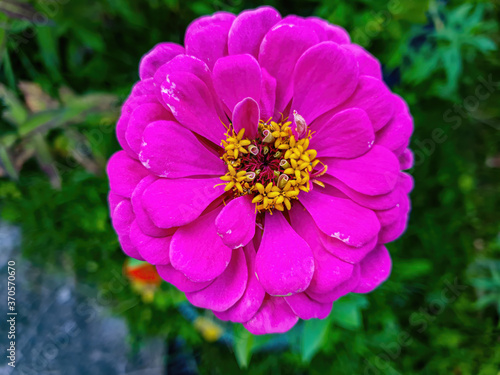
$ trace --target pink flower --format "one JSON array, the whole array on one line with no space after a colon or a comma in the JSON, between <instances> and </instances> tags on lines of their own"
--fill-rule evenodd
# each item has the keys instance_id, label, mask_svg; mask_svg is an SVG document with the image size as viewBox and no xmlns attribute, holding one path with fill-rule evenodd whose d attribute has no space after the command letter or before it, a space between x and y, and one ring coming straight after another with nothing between
<instances>
[{"instance_id":1,"label":"pink flower","mask_svg":"<svg viewBox=\"0 0 500 375\"><path fill-rule=\"evenodd\" d=\"M212 310L219 319L242 323L251 332L257 334L284 332L293 327L299 319L324 318L330 313L334 301L350 292L367 293L379 286L391 273L391 260L385 244L398 238L405 229L410 208L408 196L413 184L412 177L400 171L412 167L412 154L408 147L413 124L407 105L382 82L380 63L360 46L351 43L345 30L320 19L291 16L283 18L272 7L262 7L235 15L223 12L195 20L187 29L184 47L171 43L160 43L144 56L139 67L140 79L123 106L117 129L117 137L123 149L111 157L107 168L111 189L109 199L113 224L124 252L129 256L155 264L161 277L182 291L193 305Z\"/></svg>"}]
</instances>

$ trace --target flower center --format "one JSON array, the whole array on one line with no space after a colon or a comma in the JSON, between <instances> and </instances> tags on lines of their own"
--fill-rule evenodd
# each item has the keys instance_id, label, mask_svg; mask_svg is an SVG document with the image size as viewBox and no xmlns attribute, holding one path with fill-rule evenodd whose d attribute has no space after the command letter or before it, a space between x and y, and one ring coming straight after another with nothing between
<instances>
[{"instance_id":1,"label":"flower center","mask_svg":"<svg viewBox=\"0 0 500 375\"><path fill-rule=\"evenodd\" d=\"M295 114L296 118L301 120L300 125L296 120L299 136L294 135L290 126L292 122L286 119L276 122L270 119L266 122L260 119L257 138L251 140L245 137L245 128L236 133L231 124L226 134L226 139L220 143L224 148L224 153L221 158L226 164L229 171L221 178L225 187L225 192L232 191L235 197L249 194L253 196L252 202L256 204L256 208L259 212L267 210L271 212L275 209L282 211L291 209L293 200L298 199L300 191L309 192L311 182L324 186L317 178L326 172L327 167L318 159L316 150L309 149L310 139L314 136L312 132L308 130L302 117ZM319 165L320 169L316 170Z\"/></svg>"}]
</instances>

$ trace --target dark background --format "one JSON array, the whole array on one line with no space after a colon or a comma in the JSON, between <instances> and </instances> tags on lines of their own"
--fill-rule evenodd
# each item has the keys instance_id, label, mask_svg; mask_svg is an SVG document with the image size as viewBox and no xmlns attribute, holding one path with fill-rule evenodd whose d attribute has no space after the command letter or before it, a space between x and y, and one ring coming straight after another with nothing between
<instances>
[{"instance_id":1,"label":"dark background","mask_svg":"<svg viewBox=\"0 0 500 375\"><path fill-rule=\"evenodd\" d=\"M0 218L11 230L3 238L2 275L6 274L7 239L18 238L19 244L9 256L19 264L20 302L56 298L61 286L71 285L68 306L46 311L39 302L24 308L24 326L39 330L28 348L47 341L56 310L85 321L79 328L94 339L87 342L82 334L67 337L68 345L59 343L57 356L35 374L130 374L123 364L125 354L160 369L153 374L232 374L240 371L255 374L424 374L497 375L500 370L500 116L499 1L375 0L345 0L269 1L283 14L316 15L347 28L354 42L363 45L383 63L385 82L408 101L416 123L412 143L416 164L410 172L416 181L408 230L402 238L388 246L394 260L391 278L372 294L347 296L336 303L330 318L299 324L287 335L254 337L237 325L227 325L185 303L183 294L168 285L140 282L141 264L126 263L109 221L106 197L108 187L104 169L108 157L119 148L113 132L120 106L138 76L137 70L140 57L159 41L182 42L186 26L195 18L219 10L238 12L264 3L244 0L187 1L177 0L70 0L19 1L1 0L0 7ZM89 349L100 343L107 347L94 356ZM0 348L4 351L6 326L3 322ZM106 318L86 321L91 312ZM17 365L34 360L26 353ZM78 310L79 303L90 304L91 310ZM140 356L144 351L151 353L159 347L157 356ZM33 286L46 285L45 292Z\"/></svg>"}]
</instances>

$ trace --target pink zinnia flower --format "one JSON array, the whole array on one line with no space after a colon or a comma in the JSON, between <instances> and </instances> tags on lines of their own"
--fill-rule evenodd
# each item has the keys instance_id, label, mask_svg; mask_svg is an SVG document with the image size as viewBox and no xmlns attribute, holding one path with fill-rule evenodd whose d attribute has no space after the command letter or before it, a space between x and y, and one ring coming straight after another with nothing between
<instances>
[{"instance_id":1,"label":"pink zinnia flower","mask_svg":"<svg viewBox=\"0 0 500 375\"><path fill-rule=\"evenodd\" d=\"M139 67L140 79L123 106L116 132L123 150L112 156L107 167L111 189L109 199L113 224L125 254L155 264L161 277L182 291L193 305L212 310L219 319L242 323L252 333L259 334L288 331L299 319L324 318L331 312L333 302L347 293L367 293L381 284L391 272L391 260L385 244L396 239L405 230L410 206L408 195L412 188L412 177L400 171L412 167L412 154L408 147L413 124L407 105L382 82L380 63L361 47L351 43L346 31L319 18L283 17L272 7L263 7L236 15L222 12L195 20L186 30L185 47L172 43L160 43L144 56Z\"/></svg>"}]
</instances>

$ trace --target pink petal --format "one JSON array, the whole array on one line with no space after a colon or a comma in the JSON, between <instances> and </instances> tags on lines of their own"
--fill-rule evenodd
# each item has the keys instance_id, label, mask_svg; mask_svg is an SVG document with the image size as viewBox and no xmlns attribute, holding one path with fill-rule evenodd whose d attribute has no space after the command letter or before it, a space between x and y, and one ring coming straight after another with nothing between
<instances>
[{"instance_id":1,"label":"pink petal","mask_svg":"<svg viewBox=\"0 0 500 375\"><path fill-rule=\"evenodd\" d=\"M228 43L228 51L230 55L242 54L247 53L257 58L262 40L267 33L281 18L280 14L274 8L267 6L263 6L256 9L244 11L237 16L233 23L229 32Z\"/></svg>"},{"instance_id":2,"label":"pink petal","mask_svg":"<svg viewBox=\"0 0 500 375\"><path fill-rule=\"evenodd\" d=\"M197 138L192 132L177 123L173 121L158 121L150 124L144 132L143 141L140 152L139 157L144 166L156 175L161 177L176 178L190 176L220 176L226 173L226 167L219 157L207 149Z\"/></svg>"},{"instance_id":3,"label":"pink petal","mask_svg":"<svg viewBox=\"0 0 500 375\"><path fill-rule=\"evenodd\" d=\"M328 292L347 280L351 277L353 270L353 265L349 263L345 262L334 256L322 246L318 246L315 255L316 265L315 270L317 270L314 275L308 290L318 293Z\"/></svg>"},{"instance_id":4,"label":"pink petal","mask_svg":"<svg viewBox=\"0 0 500 375\"><path fill-rule=\"evenodd\" d=\"M217 12L212 15L199 18L189 25L186 31L185 39L186 55L192 55L204 61L211 70L215 63L220 58L228 54L228 34L235 17L234 15L226 12Z\"/></svg>"},{"instance_id":5,"label":"pink petal","mask_svg":"<svg viewBox=\"0 0 500 375\"><path fill-rule=\"evenodd\" d=\"M119 144L122 149L131 157L135 159L139 159L137 155L130 147L126 139L125 135L128 125L130 118L130 114L122 112L122 113L116 125L116 136Z\"/></svg>"},{"instance_id":6,"label":"pink petal","mask_svg":"<svg viewBox=\"0 0 500 375\"><path fill-rule=\"evenodd\" d=\"M330 292L320 294L312 292L306 291L306 294L311 298L321 303L326 303L335 302L335 301L351 292L356 288L360 281L360 267L358 263L354 268L353 273L350 279L340 285Z\"/></svg>"},{"instance_id":7,"label":"pink petal","mask_svg":"<svg viewBox=\"0 0 500 375\"><path fill-rule=\"evenodd\" d=\"M383 210L375 211L375 212L380 223L382 227L387 226L393 223L400 217L401 213L401 209L400 204L397 204L397 205L387 210Z\"/></svg>"},{"instance_id":8,"label":"pink petal","mask_svg":"<svg viewBox=\"0 0 500 375\"><path fill-rule=\"evenodd\" d=\"M141 231L147 235L153 237L166 237L170 231L168 229L160 228L154 224L146 211L143 206L142 199L143 194L146 189L154 182L159 178L153 175L149 175L140 181L132 194L131 201L135 215L137 224Z\"/></svg>"},{"instance_id":9,"label":"pink petal","mask_svg":"<svg viewBox=\"0 0 500 375\"><path fill-rule=\"evenodd\" d=\"M167 43L160 43L155 46L146 54L142 58L139 67L139 73L141 80L148 78L153 77L157 69L162 65L169 61L177 55L184 53L184 48L178 44L166 42Z\"/></svg>"},{"instance_id":10,"label":"pink petal","mask_svg":"<svg viewBox=\"0 0 500 375\"><path fill-rule=\"evenodd\" d=\"M156 72L154 76L154 80L156 88L161 88L161 86L164 82L169 74L175 72L184 72L193 74L203 81L209 89L213 88L211 73L207 65L201 60L193 56L187 55L178 55L170 61L162 65Z\"/></svg>"},{"instance_id":11,"label":"pink petal","mask_svg":"<svg viewBox=\"0 0 500 375\"><path fill-rule=\"evenodd\" d=\"M228 310L220 312L214 312L216 317L222 320L243 323L251 319L257 312L261 306L265 296L265 292L255 274L255 263L256 251L251 241L244 249L246 257L248 272L248 277L247 286L245 292L239 301L238 301L231 307Z\"/></svg>"},{"instance_id":12,"label":"pink petal","mask_svg":"<svg viewBox=\"0 0 500 375\"><path fill-rule=\"evenodd\" d=\"M414 163L414 157L413 152L409 149L405 149L403 153L399 156L400 165L400 169L403 170L411 169L413 167Z\"/></svg>"},{"instance_id":13,"label":"pink petal","mask_svg":"<svg viewBox=\"0 0 500 375\"><path fill-rule=\"evenodd\" d=\"M387 225L382 228L380 232L379 239L379 243L386 243L391 242L398 238L406 229L407 224L408 220L408 216L410 209L410 202L408 196L404 193L402 189L397 189L400 190L401 198L399 202L399 214L398 218L394 222Z\"/></svg>"},{"instance_id":14,"label":"pink petal","mask_svg":"<svg viewBox=\"0 0 500 375\"><path fill-rule=\"evenodd\" d=\"M389 193L384 195L372 196L362 194L350 188L342 182L331 176L327 175L323 175L320 180L327 184L324 193L329 195L329 184L339 190L355 202L364 207L374 210L385 210L394 207L397 203L399 199L399 192L395 189Z\"/></svg>"},{"instance_id":15,"label":"pink petal","mask_svg":"<svg viewBox=\"0 0 500 375\"><path fill-rule=\"evenodd\" d=\"M244 324L245 328L254 335L258 335L274 333L283 333L291 329L297 322L299 318L295 315L283 297L270 297L265 300L257 313L254 317Z\"/></svg>"},{"instance_id":16,"label":"pink petal","mask_svg":"<svg viewBox=\"0 0 500 375\"><path fill-rule=\"evenodd\" d=\"M398 95L393 95L395 110L393 116L386 126L377 132L376 137L376 144L383 146L392 151L395 151L403 147L407 147L409 143L409 140L414 128L413 120L404 101Z\"/></svg>"},{"instance_id":17,"label":"pink petal","mask_svg":"<svg viewBox=\"0 0 500 375\"><path fill-rule=\"evenodd\" d=\"M349 159L325 158L321 160L328 166L327 173L343 182L351 188L363 194L374 196L388 193L393 190L398 179L399 167L399 161L392 152L381 146L374 145L370 151L363 155L354 159Z\"/></svg>"},{"instance_id":18,"label":"pink petal","mask_svg":"<svg viewBox=\"0 0 500 375\"><path fill-rule=\"evenodd\" d=\"M129 198L124 200L118 204L112 214L112 225L118 236L129 235L131 225L135 218Z\"/></svg>"},{"instance_id":19,"label":"pink petal","mask_svg":"<svg viewBox=\"0 0 500 375\"><path fill-rule=\"evenodd\" d=\"M201 60L193 56L187 55L178 55L170 61L159 68L155 74L154 78L155 86L155 94L160 103L164 103L161 90L161 86L166 80L168 75L173 72L184 72L193 74L201 80L207 87L214 99L214 103L217 116L226 122L226 116L218 99L216 99L216 95L212 80L212 75L207 65Z\"/></svg>"},{"instance_id":20,"label":"pink petal","mask_svg":"<svg viewBox=\"0 0 500 375\"><path fill-rule=\"evenodd\" d=\"M164 107L158 103L147 103L139 106L134 110L130 118L125 135L127 141L131 149L137 154L140 152L143 135L145 128L151 123L158 120L175 120L171 113Z\"/></svg>"},{"instance_id":21,"label":"pink petal","mask_svg":"<svg viewBox=\"0 0 500 375\"><path fill-rule=\"evenodd\" d=\"M119 151L110 157L106 168L111 190L117 194L126 197L131 197L133 191L142 178L148 175L148 171L137 161L129 157L125 151Z\"/></svg>"},{"instance_id":22,"label":"pink petal","mask_svg":"<svg viewBox=\"0 0 500 375\"><path fill-rule=\"evenodd\" d=\"M400 171L399 175L399 179L398 183L401 184L401 187L403 191L407 194L408 194L413 190L414 186L414 180L412 176L406 173Z\"/></svg>"},{"instance_id":23,"label":"pink petal","mask_svg":"<svg viewBox=\"0 0 500 375\"><path fill-rule=\"evenodd\" d=\"M112 218L112 224L118 236L119 241L122 249L125 254L135 259L144 260L130 240L130 229L132 224L134 220L134 216L132 208L130 201L127 198L117 205L113 213Z\"/></svg>"},{"instance_id":24,"label":"pink petal","mask_svg":"<svg viewBox=\"0 0 500 375\"><path fill-rule=\"evenodd\" d=\"M137 153L131 149L126 139L126 132L128 128L130 119L133 111L139 106L143 104L150 103L158 103L157 98L153 95L136 96L131 94L125 102L122 107L121 114L116 126L116 135L119 143L125 152L126 151L129 156L135 159L138 159Z\"/></svg>"},{"instance_id":25,"label":"pink petal","mask_svg":"<svg viewBox=\"0 0 500 375\"><path fill-rule=\"evenodd\" d=\"M238 133L241 129L245 129L245 137L248 137L250 139L255 139L258 134L258 126L260 117L260 113L259 106L255 100L249 97L244 99L235 105L232 117L232 122L235 132Z\"/></svg>"},{"instance_id":26,"label":"pink petal","mask_svg":"<svg viewBox=\"0 0 500 375\"><path fill-rule=\"evenodd\" d=\"M292 228L280 212L276 212L271 215L266 213L263 237L256 258L256 273L259 280L265 291L271 295L278 296L282 296L302 292L308 287L314 272L314 260L312 252L308 245Z\"/></svg>"},{"instance_id":27,"label":"pink petal","mask_svg":"<svg viewBox=\"0 0 500 375\"><path fill-rule=\"evenodd\" d=\"M197 283L190 280L181 272L172 267L169 263L168 265L158 265L156 268L158 273L164 280L173 285L178 289L183 292L188 293L200 290L205 288L213 282L213 280L211 281Z\"/></svg>"},{"instance_id":28,"label":"pink petal","mask_svg":"<svg viewBox=\"0 0 500 375\"><path fill-rule=\"evenodd\" d=\"M150 77L139 81L133 86L131 92L130 96L150 96L154 95L155 91L155 89L154 80Z\"/></svg>"},{"instance_id":29,"label":"pink petal","mask_svg":"<svg viewBox=\"0 0 500 375\"><path fill-rule=\"evenodd\" d=\"M344 47L354 53L355 57L358 62L360 75L364 75L373 77L379 80L382 80L382 71L380 62L372 55L368 52L362 47L356 44L349 44Z\"/></svg>"},{"instance_id":30,"label":"pink petal","mask_svg":"<svg viewBox=\"0 0 500 375\"><path fill-rule=\"evenodd\" d=\"M300 293L290 296L284 297L286 301L292 310L299 318L307 320L314 318L323 319L327 317L331 311L333 306L333 301L322 303L316 301L310 298L304 293Z\"/></svg>"},{"instance_id":31,"label":"pink petal","mask_svg":"<svg viewBox=\"0 0 500 375\"><path fill-rule=\"evenodd\" d=\"M352 108L337 113L333 116L321 117L313 122L312 127L316 132L311 141L311 147L318 151L318 157L328 157L351 158L357 157L367 152L373 144L375 139L372 124L365 111L356 108Z\"/></svg>"},{"instance_id":32,"label":"pink petal","mask_svg":"<svg viewBox=\"0 0 500 375\"><path fill-rule=\"evenodd\" d=\"M232 251L229 247L225 246L220 238L217 234L215 224L215 219L221 209L217 209L200 217L196 220L178 229L174 235L170 247L170 258L172 266L183 273L186 277L195 282L202 282L211 280L222 274L230 262Z\"/></svg>"},{"instance_id":33,"label":"pink petal","mask_svg":"<svg viewBox=\"0 0 500 375\"><path fill-rule=\"evenodd\" d=\"M322 232L321 232L319 236L322 243L325 249L330 253L336 257L347 263L356 264L360 262L369 253L374 249L378 241L378 237L376 236L362 246L360 247L355 247L346 245L345 243Z\"/></svg>"},{"instance_id":34,"label":"pink petal","mask_svg":"<svg viewBox=\"0 0 500 375\"><path fill-rule=\"evenodd\" d=\"M314 17L309 17L305 19L307 23L316 25L322 29L322 36L321 41L330 41L334 42L338 44L346 44L350 43L350 39L349 35L346 30L339 26L331 24L324 20L320 18Z\"/></svg>"},{"instance_id":35,"label":"pink petal","mask_svg":"<svg viewBox=\"0 0 500 375\"><path fill-rule=\"evenodd\" d=\"M308 212L304 210L301 206L295 205L290 212L290 218L292 226L297 233L308 243L312 250L315 262L315 268L313 277L307 290L318 293L322 293L330 291L337 286L350 278L353 271L353 265L342 261L338 258L334 256L325 249L319 237L319 230Z\"/></svg>"},{"instance_id":36,"label":"pink petal","mask_svg":"<svg viewBox=\"0 0 500 375\"><path fill-rule=\"evenodd\" d=\"M391 258L385 246L380 245L365 258L360 264L360 281L357 287L352 291L356 293L368 293L372 291L385 281L389 276L391 272L392 266Z\"/></svg>"},{"instance_id":37,"label":"pink petal","mask_svg":"<svg viewBox=\"0 0 500 375\"><path fill-rule=\"evenodd\" d=\"M166 80L162 83L161 88L162 96L163 100L177 120L185 127L217 144L224 138L225 128L222 123L217 112L215 102L209 89L206 84L195 75L191 73L177 71L167 75Z\"/></svg>"},{"instance_id":38,"label":"pink petal","mask_svg":"<svg viewBox=\"0 0 500 375\"><path fill-rule=\"evenodd\" d=\"M315 32L304 27L282 24L274 27L267 33L263 40L260 48L259 59L261 67L266 69L269 74L276 79L276 107L275 115L283 111L292 98L293 92L293 82L292 75L298 59L308 48L319 42Z\"/></svg>"},{"instance_id":39,"label":"pink petal","mask_svg":"<svg viewBox=\"0 0 500 375\"><path fill-rule=\"evenodd\" d=\"M169 248L172 237L152 237L145 234L141 231L136 221L134 221L131 226L130 231L130 240L144 260L153 265L164 265L170 263L169 256Z\"/></svg>"},{"instance_id":40,"label":"pink petal","mask_svg":"<svg viewBox=\"0 0 500 375\"><path fill-rule=\"evenodd\" d=\"M274 115L274 111L276 99L276 79L269 74L266 69L261 69L262 75L262 84L261 99L259 107L260 107L260 117L266 121Z\"/></svg>"},{"instance_id":41,"label":"pink petal","mask_svg":"<svg viewBox=\"0 0 500 375\"><path fill-rule=\"evenodd\" d=\"M248 195L233 199L225 206L217 217L215 222L217 230L217 232L221 238L223 243L227 246L234 249L247 245L255 235L256 215L255 205L251 202L252 198Z\"/></svg>"},{"instance_id":42,"label":"pink petal","mask_svg":"<svg viewBox=\"0 0 500 375\"><path fill-rule=\"evenodd\" d=\"M298 61L293 74L294 90L292 108L305 118L308 125L320 115L337 106L351 96L355 89L358 82L358 67L353 53L332 42L322 42L306 51Z\"/></svg>"},{"instance_id":43,"label":"pink petal","mask_svg":"<svg viewBox=\"0 0 500 375\"><path fill-rule=\"evenodd\" d=\"M111 190L108 194L108 201L110 216L111 216L115 209L118 204L122 202L125 198L124 197L117 194L112 191Z\"/></svg>"},{"instance_id":44,"label":"pink petal","mask_svg":"<svg viewBox=\"0 0 500 375\"><path fill-rule=\"evenodd\" d=\"M183 178L181 179L160 179L152 183L144 192L142 196L142 205L156 227L165 228L170 228L184 225L189 223L198 218L203 211L217 198L224 192L223 186L213 187L221 181L217 178L205 179L197 179Z\"/></svg>"},{"instance_id":45,"label":"pink petal","mask_svg":"<svg viewBox=\"0 0 500 375\"><path fill-rule=\"evenodd\" d=\"M382 244L388 243L394 241L402 235L405 231L407 227L409 216L407 215L402 215L397 221L387 226L382 228L380 233L378 242Z\"/></svg>"},{"instance_id":46,"label":"pink petal","mask_svg":"<svg viewBox=\"0 0 500 375\"><path fill-rule=\"evenodd\" d=\"M214 311L223 311L228 309L236 303L243 295L247 286L248 272L245 256L243 249L233 251L230 263L223 273L214 280L209 286L202 290L190 293L186 293L186 298L195 306L210 309Z\"/></svg>"},{"instance_id":47,"label":"pink petal","mask_svg":"<svg viewBox=\"0 0 500 375\"><path fill-rule=\"evenodd\" d=\"M350 200L335 197L323 194L313 190L306 194L300 194L300 201L310 213L320 230L330 237L339 240L347 245L355 247L360 247L374 238L380 229L380 225L374 212L358 205Z\"/></svg>"},{"instance_id":48,"label":"pink petal","mask_svg":"<svg viewBox=\"0 0 500 375\"><path fill-rule=\"evenodd\" d=\"M386 85L381 80L368 76L360 76L358 84L352 96L340 106L336 109L340 111L341 110L351 108L359 108L365 110L373 125L375 132L385 126L391 118L394 112L394 96Z\"/></svg>"},{"instance_id":49,"label":"pink petal","mask_svg":"<svg viewBox=\"0 0 500 375\"><path fill-rule=\"evenodd\" d=\"M282 26L282 25L303 27L310 30L314 32L317 38L318 42L322 42L327 40L326 30L325 26L316 20L318 19L313 19L312 17L307 19L303 17L295 15L289 15L284 18L277 24L276 23L275 28Z\"/></svg>"},{"instance_id":50,"label":"pink petal","mask_svg":"<svg viewBox=\"0 0 500 375\"><path fill-rule=\"evenodd\" d=\"M218 96L231 112L237 103L248 97L254 99L258 104L260 97L262 76L259 64L253 56L246 54L244 55L233 55L221 58L215 63L213 70L213 79L214 87Z\"/></svg>"}]
</instances>

